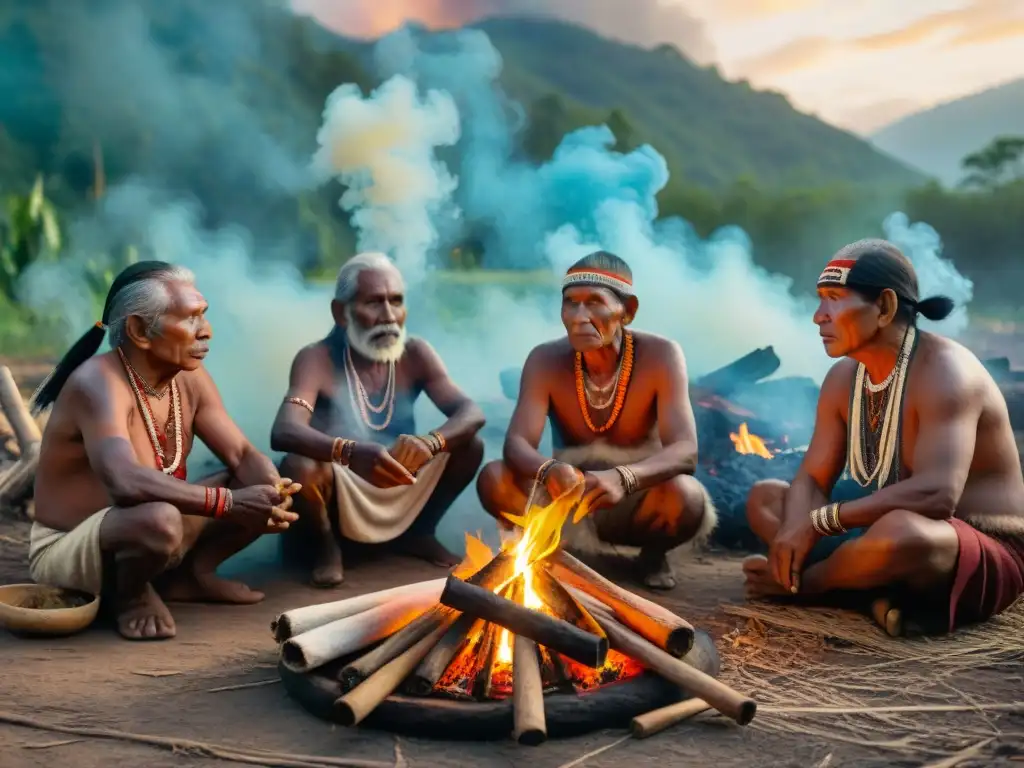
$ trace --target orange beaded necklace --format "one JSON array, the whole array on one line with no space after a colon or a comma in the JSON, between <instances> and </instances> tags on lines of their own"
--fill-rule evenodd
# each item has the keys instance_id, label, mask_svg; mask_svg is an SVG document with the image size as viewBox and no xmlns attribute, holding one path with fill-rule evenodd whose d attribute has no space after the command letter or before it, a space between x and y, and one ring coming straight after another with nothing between
<instances>
[{"instance_id":1,"label":"orange beaded necklace","mask_svg":"<svg viewBox=\"0 0 1024 768\"><path fill-rule=\"evenodd\" d=\"M600 427L595 426L589 414L585 385L582 355L579 351L575 355L575 381L578 400L585 423L592 432L600 434L610 429L617 420L623 408L627 389L631 376L634 353L632 334L627 331L624 335L624 347L620 373L613 406L611 413L606 422Z\"/></svg>"}]
</instances>

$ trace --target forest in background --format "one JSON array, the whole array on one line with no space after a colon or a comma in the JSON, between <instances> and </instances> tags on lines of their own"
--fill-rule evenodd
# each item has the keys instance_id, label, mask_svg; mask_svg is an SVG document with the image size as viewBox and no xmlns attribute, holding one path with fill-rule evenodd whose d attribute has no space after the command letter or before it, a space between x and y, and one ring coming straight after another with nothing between
<instances>
[{"instance_id":1,"label":"forest in background","mask_svg":"<svg viewBox=\"0 0 1024 768\"><path fill-rule=\"evenodd\" d=\"M104 26L102 13L118 9L115 0L97 0L86 12L51 0L15 0L0 11L0 345L5 355L45 350L53 336L51 321L29 312L18 303L19 277L35 259L59 260L71 247L68 223L87 215L109 188L137 174L198 199L209 227L240 224L263 246L283 231L301 234L301 248L293 256L311 279L331 274L355 249L355 234L337 202L343 191L337 183L291 195L253 183L249 163L268 159L240 156L231 130L238 120L230 105L245 104L247 115L276 146L309 157L326 97L343 82L356 83L367 93L376 85L363 45L340 38L271 0L221 2L138 0L132 16L114 15L122 27ZM727 224L742 227L751 238L756 262L810 287L826 256L847 241L880 234L882 220L895 209L934 226L943 239L945 256L975 282L975 313L1018 305L1016 285L1024 275L1024 140L1008 136L964 159L964 184L949 190L882 154L860 139L793 110L783 96L724 81L713 68L700 68L667 46L651 51L615 43L561 22L503 20L481 24L505 59L502 85L523 104L525 119L517 142L523 157L537 163L547 160L565 133L584 125L607 124L623 152L648 141L667 158L673 176L658 198L661 216L685 218L702 237ZM132 30L145 33L160 56L152 71L127 72L117 53ZM98 254L86 277L91 291L102 297L113 274L136 255L128 242L119 252ZM156 76L185 81L178 103L163 102ZM459 257L444 266L462 270L478 268L487 257L471 258ZM97 61L95 73L79 71L83 46Z\"/></svg>"}]
</instances>

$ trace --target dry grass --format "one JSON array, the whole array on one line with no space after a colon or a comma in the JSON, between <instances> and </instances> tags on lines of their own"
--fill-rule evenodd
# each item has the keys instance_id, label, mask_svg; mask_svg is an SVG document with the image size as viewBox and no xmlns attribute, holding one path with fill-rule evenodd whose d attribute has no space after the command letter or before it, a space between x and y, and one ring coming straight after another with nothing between
<instances>
[{"instance_id":1,"label":"dry grass","mask_svg":"<svg viewBox=\"0 0 1024 768\"><path fill-rule=\"evenodd\" d=\"M725 614L746 619L746 626L726 633L721 644L724 681L756 696L760 712L749 727L832 743L840 742L931 761L950 756L983 742L986 755L1014 743L1019 750L1024 741L1024 682L1020 678L1024 657L1024 600L1012 610L979 627L939 638L892 639L865 617L843 611L770 604L722 605ZM994 693L983 695L985 676L1000 683L989 687Z\"/></svg>"}]
</instances>

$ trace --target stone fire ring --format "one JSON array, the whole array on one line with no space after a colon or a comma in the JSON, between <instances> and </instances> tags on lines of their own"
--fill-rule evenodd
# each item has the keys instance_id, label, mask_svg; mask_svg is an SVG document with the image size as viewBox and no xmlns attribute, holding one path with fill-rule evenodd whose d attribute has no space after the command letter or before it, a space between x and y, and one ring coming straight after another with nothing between
<instances>
[{"instance_id":1,"label":"stone fire ring","mask_svg":"<svg viewBox=\"0 0 1024 768\"><path fill-rule=\"evenodd\" d=\"M437 697L419 697L392 695L383 701L362 723L368 727L411 737L457 741L478 741L501 740L509 738L513 728L512 697L495 701L459 701ZM649 672L629 680L608 685L587 694L555 693L546 695L544 699L548 738L572 737L596 730L626 728L633 717L688 697L686 693L662 678ZM333 704L343 693L336 674L349 659L341 659L305 674L290 671L279 662L278 671L288 694L310 713L327 721L340 722ZM693 646L685 661L714 678L720 673L720 658L709 635L696 629Z\"/></svg>"}]
</instances>

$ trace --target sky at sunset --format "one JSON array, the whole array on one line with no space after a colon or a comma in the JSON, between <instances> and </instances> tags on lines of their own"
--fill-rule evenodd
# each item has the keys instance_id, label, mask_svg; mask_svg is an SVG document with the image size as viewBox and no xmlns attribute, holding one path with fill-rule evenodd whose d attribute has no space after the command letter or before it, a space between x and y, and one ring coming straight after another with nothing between
<instances>
[{"instance_id":1,"label":"sky at sunset","mask_svg":"<svg viewBox=\"0 0 1024 768\"><path fill-rule=\"evenodd\" d=\"M322 23L344 34L369 37L383 34L409 18L434 26L453 26L488 15L521 13L548 15L588 25L603 34L646 45L671 41L700 63L715 63L729 79L744 77L759 87L771 87L787 94L796 107L863 134L912 112L1024 76L1024 0L293 0L297 10L316 16Z\"/></svg>"}]
</instances>

